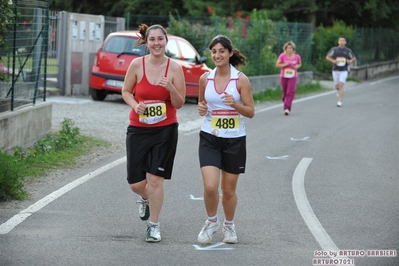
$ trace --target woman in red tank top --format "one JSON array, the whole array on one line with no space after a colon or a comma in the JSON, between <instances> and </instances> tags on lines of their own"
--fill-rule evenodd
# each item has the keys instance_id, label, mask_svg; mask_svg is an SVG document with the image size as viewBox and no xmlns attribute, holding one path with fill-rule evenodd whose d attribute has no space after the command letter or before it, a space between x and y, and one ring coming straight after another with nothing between
<instances>
[{"instance_id":1,"label":"woman in red tank top","mask_svg":"<svg viewBox=\"0 0 399 266\"><path fill-rule=\"evenodd\" d=\"M168 40L166 30L160 25L153 25L149 27L142 23L139 28L140 36L137 45L146 45L151 54L133 60L130 65L126 74L122 91L122 96L124 100L131 108L129 116L130 123L127 129L126 147L127 153L127 179L133 192L142 197L138 200L140 220L147 220L146 242L161 242L159 218L164 198L164 179L171 179L173 165L177 144L178 125L176 111L184 105L186 92L184 76L181 66L174 61L169 59L165 54L165 50Z\"/></svg>"}]
</instances>

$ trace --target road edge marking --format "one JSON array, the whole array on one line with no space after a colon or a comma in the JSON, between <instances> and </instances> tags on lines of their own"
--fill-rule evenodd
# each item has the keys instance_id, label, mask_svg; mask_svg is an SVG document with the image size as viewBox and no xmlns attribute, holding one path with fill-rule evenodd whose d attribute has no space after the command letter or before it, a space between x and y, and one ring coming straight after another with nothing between
<instances>
[{"instance_id":1,"label":"road edge marking","mask_svg":"<svg viewBox=\"0 0 399 266\"><path fill-rule=\"evenodd\" d=\"M304 183L306 171L308 167L313 159L304 157L297 166L293 175L292 184L292 188L296 204L301 215L310 231L323 250L328 251L340 252L338 248L326 231L320 222L317 218L314 212L309 203L305 190ZM334 258L343 258L347 259L347 256L338 256Z\"/></svg>"},{"instance_id":2,"label":"road edge marking","mask_svg":"<svg viewBox=\"0 0 399 266\"><path fill-rule=\"evenodd\" d=\"M2 224L0 226L0 235L8 233L19 224L21 223L27 218L34 213L38 211L53 201L65 194L71 190L97 176L122 163L126 162L126 156L125 156L93 171L71 182L64 186L41 199L36 202L20 212Z\"/></svg>"}]
</instances>

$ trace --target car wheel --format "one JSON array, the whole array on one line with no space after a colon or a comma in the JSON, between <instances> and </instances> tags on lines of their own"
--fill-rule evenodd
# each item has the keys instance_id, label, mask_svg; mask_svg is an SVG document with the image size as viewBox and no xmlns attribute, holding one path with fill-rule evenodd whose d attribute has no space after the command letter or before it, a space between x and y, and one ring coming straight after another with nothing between
<instances>
[{"instance_id":1,"label":"car wheel","mask_svg":"<svg viewBox=\"0 0 399 266\"><path fill-rule=\"evenodd\" d=\"M89 88L89 92L91 96L94 101L102 101L106 98L107 94L107 92L103 90L98 90L91 88Z\"/></svg>"}]
</instances>

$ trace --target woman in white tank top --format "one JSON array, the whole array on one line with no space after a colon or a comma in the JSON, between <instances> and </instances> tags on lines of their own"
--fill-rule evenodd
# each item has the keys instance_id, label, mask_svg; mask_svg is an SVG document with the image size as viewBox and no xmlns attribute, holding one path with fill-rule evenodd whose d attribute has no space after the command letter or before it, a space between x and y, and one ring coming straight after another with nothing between
<instances>
[{"instance_id":1,"label":"woman in white tank top","mask_svg":"<svg viewBox=\"0 0 399 266\"><path fill-rule=\"evenodd\" d=\"M200 133L199 157L204 186L204 201L208 218L199 234L197 239L200 244L210 243L213 235L219 229L220 225L217 215L219 199L219 186L221 182L222 198L222 203L225 216L222 231L224 235L223 241L227 243L237 243L237 235L235 229L234 218L237 202L236 188L239 174L245 173L246 153L246 131L243 119L244 116L250 118L254 117L254 103L250 83L248 77L237 69L241 65L246 65L246 59L233 45L230 39L223 35L218 35L209 43L212 59L216 67L209 73L202 75L200 79L198 109L199 114L205 117Z\"/></svg>"}]
</instances>

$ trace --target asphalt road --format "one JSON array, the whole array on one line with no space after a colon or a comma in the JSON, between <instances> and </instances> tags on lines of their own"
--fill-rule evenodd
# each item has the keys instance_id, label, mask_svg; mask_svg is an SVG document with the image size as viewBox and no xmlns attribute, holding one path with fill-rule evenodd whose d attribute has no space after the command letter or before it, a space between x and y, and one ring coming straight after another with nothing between
<instances>
[{"instance_id":1,"label":"asphalt road","mask_svg":"<svg viewBox=\"0 0 399 266\"><path fill-rule=\"evenodd\" d=\"M286 117L280 104L258 106L254 119L246 119L248 156L246 173L240 177L237 191L239 201L235 221L239 244L231 245L223 244L221 232L215 235L211 246L197 246L196 238L206 218L202 194L202 183L197 156L198 130L181 130L173 177L165 183L166 193L161 218L162 243L145 243L145 223L139 220L135 194L130 191L126 181L126 165L123 152L72 173L64 180L48 188L48 195L27 209L0 211L0 265L294 265L370 265L392 266L399 265L399 246L399 76L363 83L347 89L342 108L336 107L336 97L333 91L294 101L292 113ZM223 210L219 207L219 218L223 220ZM190 126L194 128L196 124L194 120Z\"/></svg>"}]
</instances>

